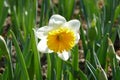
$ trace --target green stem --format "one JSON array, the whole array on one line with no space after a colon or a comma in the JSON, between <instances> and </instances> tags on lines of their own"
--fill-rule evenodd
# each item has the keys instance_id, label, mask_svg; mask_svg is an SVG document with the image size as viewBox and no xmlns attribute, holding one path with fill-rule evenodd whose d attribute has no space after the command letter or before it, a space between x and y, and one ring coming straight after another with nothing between
<instances>
[{"instance_id":1,"label":"green stem","mask_svg":"<svg viewBox=\"0 0 120 80\"><path fill-rule=\"evenodd\" d=\"M47 62L48 66L47 71L47 80L51 80L52 75L51 77L52 74L51 73L52 69L51 71L51 65L50 54L47 54Z\"/></svg>"},{"instance_id":2,"label":"green stem","mask_svg":"<svg viewBox=\"0 0 120 80\"><path fill-rule=\"evenodd\" d=\"M58 56L56 59L57 68L56 71L57 72L56 79L57 80L61 80L62 78L62 68L63 62Z\"/></svg>"},{"instance_id":3,"label":"green stem","mask_svg":"<svg viewBox=\"0 0 120 80\"><path fill-rule=\"evenodd\" d=\"M47 76L47 80L56 80L55 77L56 76L55 71L55 66L56 66L55 62L56 58L55 60L55 54L53 53L48 54L50 53L48 53L47 57L48 65Z\"/></svg>"},{"instance_id":4,"label":"green stem","mask_svg":"<svg viewBox=\"0 0 120 80\"><path fill-rule=\"evenodd\" d=\"M79 56L78 52L79 54L78 49L78 45L77 45L73 48L72 53L72 59L73 57L72 61L72 65L74 70L73 73L74 74L70 76L70 80L78 80L73 76L75 75L74 71L76 71L78 71L79 67L78 68L79 64L79 61L78 63L79 57Z\"/></svg>"}]
</instances>

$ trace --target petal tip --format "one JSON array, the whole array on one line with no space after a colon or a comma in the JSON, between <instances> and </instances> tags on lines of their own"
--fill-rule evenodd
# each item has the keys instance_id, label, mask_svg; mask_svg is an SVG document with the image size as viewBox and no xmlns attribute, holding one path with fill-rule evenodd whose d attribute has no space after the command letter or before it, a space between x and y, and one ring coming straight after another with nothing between
<instances>
[{"instance_id":1,"label":"petal tip","mask_svg":"<svg viewBox=\"0 0 120 80\"><path fill-rule=\"evenodd\" d=\"M49 21L49 26L55 27L57 25L61 25L65 23L66 21L66 19L62 16L58 14L53 14L55 15L52 15Z\"/></svg>"},{"instance_id":2,"label":"petal tip","mask_svg":"<svg viewBox=\"0 0 120 80\"><path fill-rule=\"evenodd\" d=\"M62 53L58 53L58 55L62 60L67 61L71 55L70 52L64 51Z\"/></svg>"}]
</instances>

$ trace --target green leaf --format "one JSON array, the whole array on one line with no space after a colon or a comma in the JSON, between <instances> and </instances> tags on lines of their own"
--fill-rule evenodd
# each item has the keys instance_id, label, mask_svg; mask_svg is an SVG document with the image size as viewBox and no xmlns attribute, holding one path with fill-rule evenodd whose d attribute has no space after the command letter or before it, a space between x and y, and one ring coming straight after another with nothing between
<instances>
[{"instance_id":1,"label":"green leaf","mask_svg":"<svg viewBox=\"0 0 120 80\"><path fill-rule=\"evenodd\" d=\"M89 49L88 52L86 56L86 60L90 61L91 57L91 54Z\"/></svg>"},{"instance_id":2,"label":"green leaf","mask_svg":"<svg viewBox=\"0 0 120 80\"><path fill-rule=\"evenodd\" d=\"M64 0L64 5L63 3L64 7L63 5L64 9L62 10L64 10L64 14L67 20L69 20L72 16L74 10L75 0ZM69 7L68 8L68 6L69 6Z\"/></svg>"},{"instance_id":3,"label":"green leaf","mask_svg":"<svg viewBox=\"0 0 120 80\"><path fill-rule=\"evenodd\" d=\"M78 69L78 67L79 63L78 65L79 61L78 63L79 58L78 49L78 45L75 45L71 51L72 57L72 66L75 71L79 70ZM72 74L70 77L70 80L76 80L76 79ZM75 75L74 71L73 74Z\"/></svg>"},{"instance_id":4,"label":"green leaf","mask_svg":"<svg viewBox=\"0 0 120 80\"><path fill-rule=\"evenodd\" d=\"M63 62L57 55L56 57L56 65L57 63L56 67L57 65L56 72L56 80L61 80L62 78L62 74Z\"/></svg>"},{"instance_id":5,"label":"green leaf","mask_svg":"<svg viewBox=\"0 0 120 80\"><path fill-rule=\"evenodd\" d=\"M107 77L106 73L105 72L101 66L97 57L95 53L94 55L95 60L94 58L94 60L96 64L96 68L97 68L96 70L95 67L93 67L87 60L86 62L87 66L92 74L95 80L108 80Z\"/></svg>"},{"instance_id":6,"label":"green leaf","mask_svg":"<svg viewBox=\"0 0 120 80\"><path fill-rule=\"evenodd\" d=\"M115 80L119 80L120 70L119 62L117 60L115 55L112 61L112 69L113 79Z\"/></svg>"},{"instance_id":7,"label":"green leaf","mask_svg":"<svg viewBox=\"0 0 120 80\"><path fill-rule=\"evenodd\" d=\"M4 72L2 76L2 80L8 80L9 73L8 72L8 67L6 67Z\"/></svg>"},{"instance_id":8,"label":"green leaf","mask_svg":"<svg viewBox=\"0 0 120 80\"><path fill-rule=\"evenodd\" d=\"M80 79L84 80L88 80L87 75L80 70L81 69L75 70L74 69L70 63L68 62L64 62L68 67L68 71L69 69L68 73L71 72L71 73L75 79L79 79L82 80Z\"/></svg>"},{"instance_id":9,"label":"green leaf","mask_svg":"<svg viewBox=\"0 0 120 80\"><path fill-rule=\"evenodd\" d=\"M120 40L120 24L118 27L118 36Z\"/></svg>"},{"instance_id":10,"label":"green leaf","mask_svg":"<svg viewBox=\"0 0 120 80\"><path fill-rule=\"evenodd\" d=\"M95 41L98 35L97 27L96 26L94 27L90 27L88 30L88 37L90 40L91 41ZM94 35L94 36L93 37L93 35Z\"/></svg>"},{"instance_id":11,"label":"green leaf","mask_svg":"<svg viewBox=\"0 0 120 80\"><path fill-rule=\"evenodd\" d=\"M96 70L97 76L97 80L108 80L107 75L103 69L101 69L103 68L98 66Z\"/></svg>"},{"instance_id":12,"label":"green leaf","mask_svg":"<svg viewBox=\"0 0 120 80\"><path fill-rule=\"evenodd\" d=\"M52 0L43 0L42 3L41 9L40 20L40 27L43 27L41 26L46 25L47 21L48 23L50 12L50 1Z\"/></svg>"},{"instance_id":13,"label":"green leaf","mask_svg":"<svg viewBox=\"0 0 120 80\"><path fill-rule=\"evenodd\" d=\"M29 57L31 57L31 60L28 62L30 62L28 70L29 75L30 79L31 80L35 79L34 78L34 75L33 75L35 71L34 70L34 56L33 55ZM31 54L33 54L32 52Z\"/></svg>"},{"instance_id":14,"label":"green leaf","mask_svg":"<svg viewBox=\"0 0 120 80\"><path fill-rule=\"evenodd\" d=\"M85 13L83 13L87 15L87 19L86 17L87 20L86 20L88 24L93 18L93 14L98 15L98 11L99 13L97 5L97 1L93 0L90 1L86 0L82 0L84 7L85 8L83 8ZM88 25L89 27L89 24Z\"/></svg>"},{"instance_id":15,"label":"green leaf","mask_svg":"<svg viewBox=\"0 0 120 80\"><path fill-rule=\"evenodd\" d=\"M0 34L4 33L3 32L3 27L4 29L3 25L8 13L8 6L7 8L4 4L4 0L1 0L0 3Z\"/></svg>"},{"instance_id":16,"label":"green leaf","mask_svg":"<svg viewBox=\"0 0 120 80\"><path fill-rule=\"evenodd\" d=\"M47 73L47 80L52 80L52 75L54 75L50 73L54 70L52 70L52 65L50 57L50 54L47 54L47 62L48 66Z\"/></svg>"},{"instance_id":17,"label":"green leaf","mask_svg":"<svg viewBox=\"0 0 120 80\"><path fill-rule=\"evenodd\" d=\"M75 45L71 51L72 57L72 65L74 69L74 70L78 70L78 64L79 66L78 62L79 63L78 61L79 57L78 46L78 45Z\"/></svg>"},{"instance_id":18,"label":"green leaf","mask_svg":"<svg viewBox=\"0 0 120 80\"><path fill-rule=\"evenodd\" d=\"M14 75L13 74L12 63L9 51L7 47L7 45L3 37L0 35L0 50L1 50L0 54L1 54L0 56L0 58L2 54L3 55L5 55L7 60L7 66L6 64L7 68L7 72L6 73L10 75L5 78L13 79ZM4 53L5 54L3 54L3 53Z\"/></svg>"},{"instance_id":19,"label":"green leaf","mask_svg":"<svg viewBox=\"0 0 120 80\"><path fill-rule=\"evenodd\" d=\"M108 34L106 34L101 41L100 46L100 48L98 50L97 55L101 65L102 65L103 69L105 67L106 61L107 52L108 44Z\"/></svg>"},{"instance_id":20,"label":"green leaf","mask_svg":"<svg viewBox=\"0 0 120 80\"><path fill-rule=\"evenodd\" d=\"M87 40L86 39L86 35L85 37L84 31L82 27L80 27L80 34L81 38L84 51L84 53L85 59L88 51L88 47L86 42Z\"/></svg>"},{"instance_id":21,"label":"green leaf","mask_svg":"<svg viewBox=\"0 0 120 80\"><path fill-rule=\"evenodd\" d=\"M33 55L32 51L30 50L31 48L31 43L32 43L30 35L28 35L24 45L23 46L23 54L27 68L30 66L31 60L31 59Z\"/></svg>"},{"instance_id":22,"label":"green leaf","mask_svg":"<svg viewBox=\"0 0 120 80\"><path fill-rule=\"evenodd\" d=\"M33 53L34 57L34 67L36 78L38 80L42 80L41 66L40 59L40 55L37 49L36 39L33 31L31 34L32 45L32 49L34 54Z\"/></svg>"},{"instance_id":23,"label":"green leaf","mask_svg":"<svg viewBox=\"0 0 120 80\"><path fill-rule=\"evenodd\" d=\"M82 80L88 80L87 76L80 70L77 71L79 75Z\"/></svg>"},{"instance_id":24,"label":"green leaf","mask_svg":"<svg viewBox=\"0 0 120 80\"><path fill-rule=\"evenodd\" d=\"M22 79L29 80L29 78L26 66L24 58L19 46L15 36L13 32L11 30L10 32L13 38L13 42L16 50L18 62L19 62L21 67L20 67L23 73L24 74L20 74L22 75Z\"/></svg>"},{"instance_id":25,"label":"green leaf","mask_svg":"<svg viewBox=\"0 0 120 80\"><path fill-rule=\"evenodd\" d=\"M110 59L110 64L113 64L113 60L115 56L116 53L115 52L113 44L110 38L108 38L108 43L107 54L107 58Z\"/></svg>"},{"instance_id":26,"label":"green leaf","mask_svg":"<svg viewBox=\"0 0 120 80\"><path fill-rule=\"evenodd\" d=\"M47 55L47 59L48 63L47 61L48 65L47 76L47 80L56 80L56 75L57 65L55 64L58 64L56 60L56 56L58 55L54 55L57 53L53 53L49 54L49 52ZM57 76L59 75L58 73ZM61 65L61 64L60 63L60 65Z\"/></svg>"},{"instance_id":27,"label":"green leaf","mask_svg":"<svg viewBox=\"0 0 120 80\"><path fill-rule=\"evenodd\" d=\"M111 33L111 39L114 44L117 34L117 30L120 30L118 28L114 28L113 26Z\"/></svg>"},{"instance_id":28,"label":"green leaf","mask_svg":"<svg viewBox=\"0 0 120 80\"><path fill-rule=\"evenodd\" d=\"M116 18L117 20L118 16L120 16L120 5L118 5L115 10L114 20L114 22Z\"/></svg>"},{"instance_id":29,"label":"green leaf","mask_svg":"<svg viewBox=\"0 0 120 80\"><path fill-rule=\"evenodd\" d=\"M97 73L96 75L96 69L89 63L91 62L86 61L86 64L88 68L93 76L95 80L97 80L97 75L96 77Z\"/></svg>"},{"instance_id":30,"label":"green leaf","mask_svg":"<svg viewBox=\"0 0 120 80\"><path fill-rule=\"evenodd\" d=\"M116 80L119 80L120 78L119 79L120 71L120 67L118 65L116 68Z\"/></svg>"}]
</instances>

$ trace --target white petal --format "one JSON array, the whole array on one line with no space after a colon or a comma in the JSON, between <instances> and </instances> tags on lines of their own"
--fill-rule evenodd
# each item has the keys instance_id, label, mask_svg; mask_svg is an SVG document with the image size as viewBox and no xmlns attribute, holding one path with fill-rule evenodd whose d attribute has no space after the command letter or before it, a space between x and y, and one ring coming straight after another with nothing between
<instances>
[{"instance_id":1,"label":"white petal","mask_svg":"<svg viewBox=\"0 0 120 80\"><path fill-rule=\"evenodd\" d=\"M76 44L79 42L80 36L78 32L76 35L75 45Z\"/></svg>"},{"instance_id":2,"label":"white petal","mask_svg":"<svg viewBox=\"0 0 120 80\"><path fill-rule=\"evenodd\" d=\"M120 57L116 54L116 58L120 61Z\"/></svg>"},{"instance_id":3,"label":"white petal","mask_svg":"<svg viewBox=\"0 0 120 80\"><path fill-rule=\"evenodd\" d=\"M67 61L71 55L70 52L64 51L62 53L58 53L58 56L63 60Z\"/></svg>"},{"instance_id":4,"label":"white petal","mask_svg":"<svg viewBox=\"0 0 120 80\"><path fill-rule=\"evenodd\" d=\"M80 38L79 31L80 25L80 21L78 20L71 20L67 22L63 25L63 27L67 27L71 29L75 32L75 36L76 38L75 43L77 44Z\"/></svg>"},{"instance_id":5,"label":"white petal","mask_svg":"<svg viewBox=\"0 0 120 80\"><path fill-rule=\"evenodd\" d=\"M53 52L49 49L47 45L47 41L45 37L44 38L43 37L39 43L38 42L37 48L40 52L45 53L49 53Z\"/></svg>"},{"instance_id":6,"label":"white petal","mask_svg":"<svg viewBox=\"0 0 120 80\"><path fill-rule=\"evenodd\" d=\"M53 27L58 27L66 22L66 19L64 17L57 14L56 14L52 16L51 17L49 21L49 26L55 28Z\"/></svg>"},{"instance_id":7,"label":"white petal","mask_svg":"<svg viewBox=\"0 0 120 80\"><path fill-rule=\"evenodd\" d=\"M80 27L80 21L78 20L71 20L67 22L63 25L66 27L69 27L76 32L78 32Z\"/></svg>"},{"instance_id":8,"label":"white petal","mask_svg":"<svg viewBox=\"0 0 120 80\"><path fill-rule=\"evenodd\" d=\"M42 39L45 35L46 37L47 33L50 29L50 27L46 26L36 29L33 29L35 33L35 35L36 37Z\"/></svg>"}]
</instances>

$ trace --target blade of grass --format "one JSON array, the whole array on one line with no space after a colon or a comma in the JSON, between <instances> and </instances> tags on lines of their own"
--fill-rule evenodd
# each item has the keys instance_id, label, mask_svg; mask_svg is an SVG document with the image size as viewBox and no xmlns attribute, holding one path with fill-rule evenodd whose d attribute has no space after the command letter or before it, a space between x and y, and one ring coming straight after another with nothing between
<instances>
[{"instance_id":1,"label":"blade of grass","mask_svg":"<svg viewBox=\"0 0 120 80\"><path fill-rule=\"evenodd\" d=\"M56 72L56 80L61 80L62 78L62 68L63 62L57 55L56 58L57 56L56 61L57 66L56 64L57 67Z\"/></svg>"},{"instance_id":2,"label":"blade of grass","mask_svg":"<svg viewBox=\"0 0 120 80\"><path fill-rule=\"evenodd\" d=\"M31 61L31 57L32 59L33 54L30 49L31 49L31 42L32 44L30 36L31 35L27 36L27 38L23 47L23 54L26 64L27 68L29 68Z\"/></svg>"},{"instance_id":3,"label":"blade of grass","mask_svg":"<svg viewBox=\"0 0 120 80\"><path fill-rule=\"evenodd\" d=\"M50 58L50 54L47 54L47 62L48 66L47 71L47 80L51 80L52 78L52 76L51 71L52 73L51 66L52 68L51 64L52 66Z\"/></svg>"},{"instance_id":4,"label":"blade of grass","mask_svg":"<svg viewBox=\"0 0 120 80\"><path fill-rule=\"evenodd\" d=\"M19 46L15 36L13 32L11 30L10 32L13 38L13 42L16 50L17 56L19 62L21 67L20 67L23 73L22 75L22 79L29 80L29 78L26 66L24 58Z\"/></svg>"},{"instance_id":5,"label":"blade of grass","mask_svg":"<svg viewBox=\"0 0 120 80\"><path fill-rule=\"evenodd\" d=\"M30 80L34 80L34 75L33 75L35 71L34 68L34 57L32 52L30 53L33 55L30 55L31 59L32 60L27 60L31 63L27 64L29 65L28 71L30 79Z\"/></svg>"},{"instance_id":6,"label":"blade of grass","mask_svg":"<svg viewBox=\"0 0 120 80\"><path fill-rule=\"evenodd\" d=\"M0 35L3 31L4 26L3 25L8 13L8 7L4 6L4 0L1 0L0 3Z\"/></svg>"},{"instance_id":7,"label":"blade of grass","mask_svg":"<svg viewBox=\"0 0 120 80\"><path fill-rule=\"evenodd\" d=\"M95 80L97 80L96 75L96 71L94 67L89 63L91 62L86 61L86 64L88 68L93 76Z\"/></svg>"},{"instance_id":8,"label":"blade of grass","mask_svg":"<svg viewBox=\"0 0 120 80\"><path fill-rule=\"evenodd\" d=\"M71 63L69 62L65 62L63 63L67 65L67 69L69 70L65 70L67 71L65 72L69 74L71 71L71 73L74 77L75 78L79 80L82 80L80 79L84 80L88 80L88 79L85 73L83 73L79 68L76 72L76 69L75 71ZM70 79L71 78L67 78L66 80Z\"/></svg>"},{"instance_id":9,"label":"blade of grass","mask_svg":"<svg viewBox=\"0 0 120 80\"><path fill-rule=\"evenodd\" d=\"M72 66L75 71L79 70L78 69L79 61L78 63L79 56L78 49L78 45L77 45L74 47L73 48L71 52L72 56ZM71 75L70 78L70 80L78 80L73 76L75 75ZM74 74L75 74L75 73L74 72Z\"/></svg>"},{"instance_id":10,"label":"blade of grass","mask_svg":"<svg viewBox=\"0 0 120 80\"><path fill-rule=\"evenodd\" d=\"M11 13L12 17L11 15L12 22L13 24L11 25L15 26L11 28L13 28L13 32L18 36L19 36L20 41L23 45L25 41L24 38L24 37L21 32L20 27L19 21L16 9L16 6L11 6ZM14 3L14 5L15 5L15 4ZM19 33L18 34L18 32L19 32Z\"/></svg>"},{"instance_id":11,"label":"blade of grass","mask_svg":"<svg viewBox=\"0 0 120 80\"><path fill-rule=\"evenodd\" d=\"M5 71L2 76L2 80L8 80L9 73L8 72L8 66L7 68L6 66Z\"/></svg>"},{"instance_id":12,"label":"blade of grass","mask_svg":"<svg viewBox=\"0 0 120 80\"><path fill-rule=\"evenodd\" d=\"M88 80L87 76L80 70L77 71L77 72L82 80Z\"/></svg>"},{"instance_id":13,"label":"blade of grass","mask_svg":"<svg viewBox=\"0 0 120 80\"><path fill-rule=\"evenodd\" d=\"M102 67L105 68L106 61L105 63L107 55L106 52L107 54L108 42L108 35L107 33L101 41L101 44L99 49L98 50L97 55L99 60Z\"/></svg>"},{"instance_id":14,"label":"blade of grass","mask_svg":"<svg viewBox=\"0 0 120 80\"><path fill-rule=\"evenodd\" d=\"M5 53L2 55L5 55L7 60L7 66L6 64L7 68L7 72L5 73L9 74L8 77L9 79L13 79L14 77L13 73L12 64L11 57L9 51L7 47L7 45L5 41L1 35L0 37L0 48L2 52L3 53Z\"/></svg>"},{"instance_id":15,"label":"blade of grass","mask_svg":"<svg viewBox=\"0 0 120 80\"><path fill-rule=\"evenodd\" d=\"M21 75L21 67L20 69L19 64L16 64L15 67L14 75L15 75L13 80L15 80L20 79Z\"/></svg>"},{"instance_id":16,"label":"blade of grass","mask_svg":"<svg viewBox=\"0 0 120 80\"><path fill-rule=\"evenodd\" d=\"M85 36L84 32L82 27L80 27L80 29L81 35L80 33L81 38L84 51L84 53L85 59L88 51L88 49Z\"/></svg>"},{"instance_id":17,"label":"blade of grass","mask_svg":"<svg viewBox=\"0 0 120 80\"><path fill-rule=\"evenodd\" d=\"M56 57L55 59L55 54L53 53L49 54L47 54L47 59L48 63L47 61L48 65L47 76L47 80L56 80L56 74L55 69L56 65L55 61Z\"/></svg>"},{"instance_id":18,"label":"blade of grass","mask_svg":"<svg viewBox=\"0 0 120 80\"><path fill-rule=\"evenodd\" d=\"M52 0L43 0L42 3L41 11L40 18L40 28L42 26L48 22L49 15L50 13L49 14L50 10L50 1Z\"/></svg>"},{"instance_id":19,"label":"blade of grass","mask_svg":"<svg viewBox=\"0 0 120 80\"><path fill-rule=\"evenodd\" d=\"M64 7L63 5L64 9L64 14L67 20L71 20L69 19L71 18L74 11L75 0L64 0L64 5L63 3ZM68 8L68 6L69 6L69 7Z\"/></svg>"},{"instance_id":20,"label":"blade of grass","mask_svg":"<svg viewBox=\"0 0 120 80\"><path fill-rule=\"evenodd\" d=\"M34 30L31 34L32 46L33 51L34 55L33 53L34 57L34 67L36 78L36 80L42 80L41 66L40 59L40 55L37 49L36 39L34 35Z\"/></svg>"}]
</instances>

